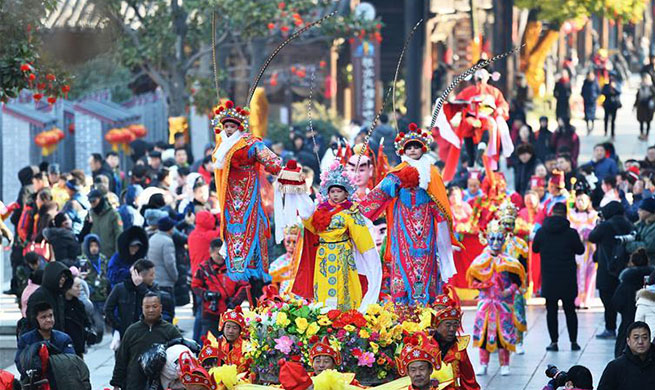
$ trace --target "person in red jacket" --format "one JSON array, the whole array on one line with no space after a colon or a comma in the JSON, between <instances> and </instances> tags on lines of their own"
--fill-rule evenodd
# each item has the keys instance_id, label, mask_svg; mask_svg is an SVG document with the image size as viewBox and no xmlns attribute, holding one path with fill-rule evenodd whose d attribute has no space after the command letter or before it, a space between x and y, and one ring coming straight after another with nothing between
<instances>
[{"instance_id":1,"label":"person in red jacket","mask_svg":"<svg viewBox=\"0 0 655 390\"><path fill-rule=\"evenodd\" d=\"M210 258L201 264L197 269L194 275L191 286L196 296L202 299L201 331L201 335L206 335L209 330L214 334L218 334L218 324L222 314L238 305L244 300L249 298L250 290L250 285L246 282L235 282L228 277L224 257L220 254L223 243L221 239L216 239L210 243Z\"/></svg>"},{"instance_id":2,"label":"person in red jacket","mask_svg":"<svg viewBox=\"0 0 655 390\"><path fill-rule=\"evenodd\" d=\"M208 211L203 210L196 213L196 228L188 235L188 246L191 268L191 274L195 275L199 265L206 260L209 254L210 244L214 239L219 238L219 231L216 225L216 217Z\"/></svg>"}]
</instances>

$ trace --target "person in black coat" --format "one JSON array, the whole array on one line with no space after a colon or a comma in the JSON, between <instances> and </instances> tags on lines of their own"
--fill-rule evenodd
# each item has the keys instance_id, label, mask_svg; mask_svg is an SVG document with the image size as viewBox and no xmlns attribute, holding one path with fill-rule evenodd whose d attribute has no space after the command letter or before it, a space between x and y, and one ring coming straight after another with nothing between
<instances>
[{"instance_id":1,"label":"person in black coat","mask_svg":"<svg viewBox=\"0 0 655 390\"><path fill-rule=\"evenodd\" d=\"M644 278L650 275L655 268L649 265L649 259L645 248L640 248L631 254L630 260L627 268L622 271L619 276L620 283L615 292L612 299L612 303L617 312L621 314L621 322L618 331L615 347L615 357L620 356L626 345L626 332L628 325L634 322L636 311L636 292L644 287Z\"/></svg>"},{"instance_id":2,"label":"person in black coat","mask_svg":"<svg viewBox=\"0 0 655 390\"><path fill-rule=\"evenodd\" d=\"M75 278L72 286L65 294L65 320L66 318L65 332L72 338L74 351L78 356L82 357L85 351L87 330L92 325L88 317L83 303L79 299L81 292L81 278Z\"/></svg>"},{"instance_id":3,"label":"person in black coat","mask_svg":"<svg viewBox=\"0 0 655 390\"><path fill-rule=\"evenodd\" d=\"M536 165L537 165L538 161L535 154L534 147L530 144L524 144L519 145L516 151L517 160L514 166L515 172L515 189L517 193L523 195L528 188L531 176L534 174Z\"/></svg>"},{"instance_id":4,"label":"person in black coat","mask_svg":"<svg viewBox=\"0 0 655 390\"><path fill-rule=\"evenodd\" d=\"M585 249L576 230L570 227L570 223L566 218L567 209L564 203L558 203L553 206L552 216L546 218L542 226L537 232L533 241L533 251L541 254L542 294L546 301L547 322L551 343L546 349L550 351L558 351L558 301L562 300L572 350L577 351L580 347L577 342L578 323L575 308L575 299L578 293L577 284L577 267L575 255L583 254Z\"/></svg>"},{"instance_id":5,"label":"person in black coat","mask_svg":"<svg viewBox=\"0 0 655 390\"><path fill-rule=\"evenodd\" d=\"M571 119L570 98L571 94L572 94L570 81L568 76L565 73L557 82L554 89L553 94L556 100L556 118L562 118L566 123Z\"/></svg>"},{"instance_id":6,"label":"person in black coat","mask_svg":"<svg viewBox=\"0 0 655 390\"><path fill-rule=\"evenodd\" d=\"M54 261L47 264L44 270L42 285L31 294L27 303L27 318L35 318L34 307L40 302L47 302L53 309L55 320L54 330L65 331L66 322L65 319L65 302L64 293L73 285L73 279L71 271L63 263ZM33 329L38 325L31 320L27 325L27 330Z\"/></svg>"},{"instance_id":7,"label":"person in black coat","mask_svg":"<svg viewBox=\"0 0 655 390\"><path fill-rule=\"evenodd\" d=\"M627 330L627 337L626 341L628 346L622 355L609 363L603 372L596 390L642 390L655 388L655 347L651 342L651 331L647 324L641 321L637 321L630 325Z\"/></svg>"},{"instance_id":8,"label":"person in black coat","mask_svg":"<svg viewBox=\"0 0 655 390\"><path fill-rule=\"evenodd\" d=\"M603 102L603 107L605 112L604 123L604 136L607 136L608 128L609 123L611 126L611 137L615 138L615 130L616 114L618 110L622 105L620 97L621 93L621 89L616 79L612 77L609 83L604 85L600 93L606 98Z\"/></svg>"},{"instance_id":9,"label":"person in black coat","mask_svg":"<svg viewBox=\"0 0 655 390\"><path fill-rule=\"evenodd\" d=\"M77 240L72 229L72 222L68 215L60 212L54 217L54 227L49 227L44 229L43 234L44 238L52 245L52 247L56 261L62 261L67 267L76 266L77 264L77 258L81 253L81 245Z\"/></svg>"},{"instance_id":10,"label":"person in black coat","mask_svg":"<svg viewBox=\"0 0 655 390\"><path fill-rule=\"evenodd\" d=\"M597 245L596 250L593 256L598 265L597 269L596 284L604 308L605 330L596 336L599 338L616 338L616 327L617 313L611 302L613 296L619 283L618 276L610 271L610 266L609 261L617 245L623 245L614 236L628 234L634 230L634 226L625 216L624 209L621 203L617 201L612 201L599 210L603 221L598 224L592 231L589 236L589 241Z\"/></svg>"},{"instance_id":11,"label":"person in black coat","mask_svg":"<svg viewBox=\"0 0 655 390\"><path fill-rule=\"evenodd\" d=\"M166 292L160 291L155 282L155 266L153 262L145 259L141 259L134 263L131 269L131 277L115 286L107 299L105 306L105 317L110 326L122 336L127 328L132 324L138 321L141 315L141 304L144 296L151 291L159 293L162 299L164 320L172 321L172 313L174 313L174 305L172 296Z\"/></svg>"}]
</instances>

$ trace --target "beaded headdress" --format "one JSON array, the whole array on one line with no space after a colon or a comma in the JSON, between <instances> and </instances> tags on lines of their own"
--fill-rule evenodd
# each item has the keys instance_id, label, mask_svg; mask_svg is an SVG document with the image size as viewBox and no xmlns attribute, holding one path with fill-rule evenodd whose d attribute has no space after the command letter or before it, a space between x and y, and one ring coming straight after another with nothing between
<instances>
[{"instance_id":1,"label":"beaded headdress","mask_svg":"<svg viewBox=\"0 0 655 390\"><path fill-rule=\"evenodd\" d=\"M227 100L222 104L215 108L214 113L215 115L211 122L216 134L222 130L222 126L227 122L231 122L237 124L239 127L239 131L249 131L249 110L236 105L231 100Z\"/></svg>"},{"instance_id":2,"label":"beaded headdress","mask_svg":"<svg viewBox=\"0 0 655 390\"><path fill-rule=\"evenodd\" d=\"M396 149L397 155L403 155L405 145L410 142L419 142L423 148L423 152L426 152L433 141L432 135L426 130L421 129L414 123L410 123L406 132L400 132L396 137L394 143Z\"/></svg>"},{"instance_id":3,"label":"beaded headdress","mask_svg":"<svg viewBox=\"0 0 655 390\"><path fill-rule=\"evenodd\" d=\"M337 186L344 188L347 193L349 198L355 193L356 187L350 174L345 171L343 166L336 160L329 168L329 169L321 173L320 194L326 199L328 198L328 194L330 187Z\"/></svg>"}]
</instances>

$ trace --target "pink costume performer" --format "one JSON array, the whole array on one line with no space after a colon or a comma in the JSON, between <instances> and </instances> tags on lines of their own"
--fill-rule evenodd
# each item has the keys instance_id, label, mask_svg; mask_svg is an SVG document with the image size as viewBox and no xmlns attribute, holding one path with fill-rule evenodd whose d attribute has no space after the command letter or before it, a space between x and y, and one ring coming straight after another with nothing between
<instances>
[{"instance_id":1,"label":"pink costume performer","mask_svg":"<svg viewBox=\"0 0 655 390\"><path fill-rule=\"evenodd\" d=\"M585 180L580 180L575 183L574 187L575 199L575 203L574 207L570 208L568 218L571 223L571 227L577 230L585 247L585 252L581 255L576 255L576 260L578 268L577 278L578 290L578 295L576 299L576 306L584 308L589 307L590 301L594 297L596 277L596 264L593 260L593 254L595 250L595 245L588 241L589 235L596 225L598 217L597 212L592 208L591 201L588 194L589 187Z\"/></svg>"},{"instance_id":2,"label":"pink costume performer","mask_svg":"<svg viewBox=\"0 0 655 390\"><path fill-rule=\"evenodd\" d=\"M471 287L480 290L474 326L474 345L480 348L480 359L481 369L478 375L486 375L491 352L498 350L501 369L501 375L508 375L510 351L515 351L518 335L518 330L514 320L514 303L515 295L519 289L525 286L525 271L521 263L503 252L503 245L505 241L505 231L502 225L496 220L492 220L487 226L485 240L487 245L483 251L473 262L467 272L467 279Z\"/></svg>"}]
</instances>

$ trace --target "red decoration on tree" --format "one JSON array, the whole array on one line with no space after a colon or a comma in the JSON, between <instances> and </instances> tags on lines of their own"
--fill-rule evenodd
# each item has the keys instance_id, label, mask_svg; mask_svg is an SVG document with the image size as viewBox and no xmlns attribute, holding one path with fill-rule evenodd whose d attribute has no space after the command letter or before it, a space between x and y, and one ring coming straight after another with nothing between
<instances>
[{"instance_id":1,"label":"red decoration on tree","mask_svg":"<svg viewBox=\"0 0 655 390\"><path fill-rule=\"evenodd\" d=\"M267 27L268 27L269 30L273 30L275 28L275 24L273 23L268 23Z\"/></svg>"},{"instance_id":2,"label":"red decoration on tree","mask_svg":"<svg viewBox=\"0 0 655 390\"><path fill-rule=\"evenodd\" d=\"M45 90L46 88L46 83L37 83L37 89L41 90Z\"/></svg>"},{"instance_id":3,"label":"red decoration on tree","mask_svg":"<svg viewBox=\"0 0 655 390\"><path fill-rule=\"evenodd\" d=\"M31 71L31 66L28 64L22 64L20 68L20 69L22 72L26 72Z\"/></svg>"},{"instance_id":4,"label":"red decoration on tree","mask_svg":"<svg viewBox=\"0 0 655 390\"><path fill-rule=\"evenodd\" d=\"M36 102L40 101L43 97L43 94L37 92L33 94L33 98L35 101Z\"/></svg>"},{"instance_id":5,"label":"red decoration on tree","mask_svg":"<svg viewBox=\"0 0 655 390\"><path fill-rule=\"evenodd\" d=\"M325 60L321 60L319 63L319 65L322 69L323 68L326 66L326 62Z\"/></svg>"},{"instance_id":6,"label":"red decoration on tree","mask_svg":"<svg viewBox=\"0 0 655 390\"><path fill-rule=\"evenodd\" d=\"M287 33L289 31L289 27L287 26L283 26L279 29L284 33Z\"/></svg>"},{"instance_id":7,"label":"red decoration on tree","mask_svg":"<svg viewBox=\"0 0 655 390\"><path fill-rule=\"evenodd\" d=\"M32 73L30 73L28 77L30 81L34 81L36 79L36 75Z\"/></svg>"},{"instance_id":8,"label":"red decoration on tree","mask_svg":"<svg viewBox=\"0 0 655 390\"><path fill-rule=\"evenodd\" d=\"M51 105L55 104L57 100L57 98L53 96L51 96L47 98L47 102Z\"/></svg>"},{"instance_id":9,"label":"red decoration on tree","mask_svg":"<svg viewBox=\"0 0 655 390\"><path fill-rule=\"evenodd\" d=\"M286 3L284 2L280 2L278 3L278 7L281 11L282 10L286 7Z\"/></svg>"}]
</instances>

